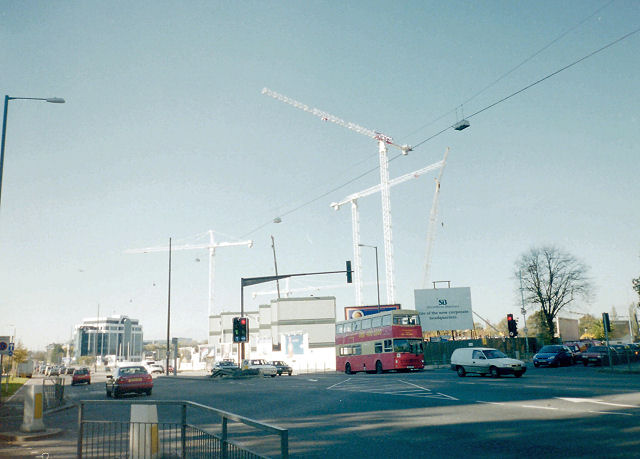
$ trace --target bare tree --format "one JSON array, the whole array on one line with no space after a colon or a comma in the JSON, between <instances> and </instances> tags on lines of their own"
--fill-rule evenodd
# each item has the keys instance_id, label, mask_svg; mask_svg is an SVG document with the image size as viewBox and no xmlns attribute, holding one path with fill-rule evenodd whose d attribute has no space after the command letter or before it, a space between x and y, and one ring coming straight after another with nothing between
<instances>
[{"instance_id":1,"label":"bare tree","mask_svg":"<svg viewBox=\"0 0 640 459\"><path fill-rule=\"evenodd\" d=\"M589 268L570 254L552 246L533 248L521 256L516 263L516 280L521 276L525 302L532 307L539 308L544 317L548 331L550 336L554 336L555 330L554 320L559 312L579 298L590 299L592 287L587 275Z\"/></svg>"}]
</instances>

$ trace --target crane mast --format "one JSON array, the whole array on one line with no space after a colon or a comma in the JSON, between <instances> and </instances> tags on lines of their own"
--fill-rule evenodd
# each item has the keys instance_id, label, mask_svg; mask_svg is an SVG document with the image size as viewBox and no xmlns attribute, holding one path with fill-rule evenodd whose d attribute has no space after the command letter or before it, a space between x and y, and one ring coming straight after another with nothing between
<instances>
[{"instance_id":1,"label":"crane mast","mask_svg":"<svg viewBox=\"0 0 640 459\"><path fill-rule=\"evenodd\" d=\"M381 183L361 191L350 195L341 201L331 203L331 207L335 210L339 210L341 206L351 202L353 243L354 257L354 279L356 304L362 304L362 299L361 260L359 221L358 203L358 199L371 195L380 191L382 187ZM443 165L442 160L417 170L389 180L389 187L394 186L409 180L419 177L427 172L437 169Z\"/></svg>"},{"instance_id":2,"label":"crane mast","mask_svg":"<svg viewBox=\"0 0 640 459\"><path fill-rule=\"evenodd\" d=\"M263 88L262 93L314 115L325 121L331 122L378 141L380 169L383 228L385 255L385 267L387 290L387 301L391 304L395 302L393 247L392 240L391 213L387 149L387 145L391 145L400 149L405 156L412 148L407 145L398 145L394 143L392 138L381 133L344 120L319 109L310 107L300 102L278 93L267 88ZM360 236L354 230L354 240ZM356 257L356 267L358 262Z\"/></svg>"},{"instance_id":3,"label":"crane mast","mask_svg":"<svg viewBox=\"0 0 640 459\"><path fill-rule=\"evenodd\" d=\"M438 176L435 180L436 184L433 198L432 207L430 213L427 235L427 240L425 258L425 263L422 288L428 288L432 254L432 249L435 238L436 225L436 221L438 210L439 199L441 179L443 171L446 165L447 158L449 153L449 149L447 147Z\"/></svg>"}]
</instances>

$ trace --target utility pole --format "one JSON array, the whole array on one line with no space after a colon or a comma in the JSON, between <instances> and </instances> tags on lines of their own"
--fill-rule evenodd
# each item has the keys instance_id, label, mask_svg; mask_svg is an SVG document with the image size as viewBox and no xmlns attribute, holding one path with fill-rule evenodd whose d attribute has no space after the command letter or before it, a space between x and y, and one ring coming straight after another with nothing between
<instances>
[{"instance_id":1,"label":"utility pole","mask_svg":"<svg viewBox=\"0 0 640 459\"><path fill-rule=\"evenodd\" d=\"M526 312L524 302L523 290L522 279L522 273L520 269L519 274L520 281L521 303L522 305L521 312L523 316L523 330L525 334L525 344L526 352L527 356L529 354L528 335L528 330L526 324Z\"/></svg>"},{"instance_id":2,"label":"utility pole","mask_svg":"<svg viewBox=\"0 0 640 459\"><path fill-rule=\"evenodd\" d=\"M170 353L170 315L171 285L171 253L172 255L171 245L172 241L170 236L169 241L169 256L168 279L168 301L167 324L166 351L166 364L165 373L168 377L169 373Z\"/></svg>"},{"instance_id":3,"label":"utility pole","mask_svg":"<svg viewBox=\"0 0 640 459\"><path fill-rule=\"evenodd\" d=\"M274 237L275 236L271 235L272 244L273 256L274 260L275 272L276 278L278 275L278 270L276 257L275 244ZM276 279L277 293L277 298L280 299L281 297L280 292L279 281L280 280Z\"/></svg>"}]
</instances>

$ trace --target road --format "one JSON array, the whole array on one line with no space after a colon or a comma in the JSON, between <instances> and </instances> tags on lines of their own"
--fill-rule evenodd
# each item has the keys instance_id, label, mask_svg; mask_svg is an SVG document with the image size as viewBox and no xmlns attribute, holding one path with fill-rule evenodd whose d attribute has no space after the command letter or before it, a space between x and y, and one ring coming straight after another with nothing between
<instances>
[{"instance_id":1,"label":"road","mask_svg":"<svg viewBox=\"0 0 640 459\"><path fill-rule=\"evenodd\" d=\"M300 375L240 380L189 379L162 377L156 379L152 398L164 400L187 399L289 429L290 456L295 457L324 458L330 457L371 458L414 457L556 457L569 458L604 457L619 458L640 457L640 379L637 374L614 374L592 367L580 367L529 369L522 378L504 377L496 379L476 376L459 377L452 371L441 369L413 373ZM67 387L67 395L73 399L105 399L103 384L96 382L90 386ZM189 415L189 423L218 429L216 420L195 412ZM275 441L262 441L257 452L277 456L277 446ZM101 409L100 416L120 418L124 415L109 407ZM75 410L57 415L61 422L75 422ZM250 441L256 438L239 431L239 441ZM169 415L160 411L160 420ZM125 399L135 400L137 395Z\"/></svg>"}]
</instances>

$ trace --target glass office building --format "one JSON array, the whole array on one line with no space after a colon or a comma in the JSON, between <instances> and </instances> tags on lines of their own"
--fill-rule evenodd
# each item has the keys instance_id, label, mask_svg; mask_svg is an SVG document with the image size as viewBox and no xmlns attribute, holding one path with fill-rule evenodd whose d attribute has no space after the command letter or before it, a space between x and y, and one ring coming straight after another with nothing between
<instances>
[{"instance_id":1,"label":"glass office building","mask_svg":"<svg viewBox=\"0 0 640 459\"><path fill-rule=\"evenodd\" d=\"M113 316L84 319L82 323L75 326L74 343L76 360L82 356L98 356L102 357L113 356L111 360L141 361L143 352L143 334L142 327L137 319L132 319L127 316Z\"/></svg>"}]
</instances>

